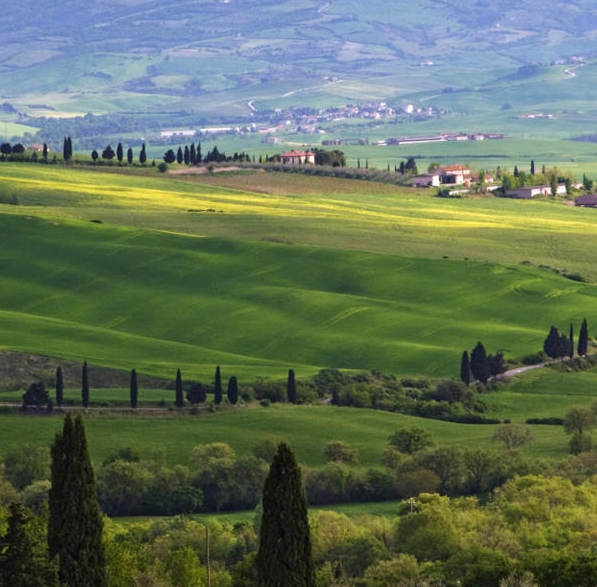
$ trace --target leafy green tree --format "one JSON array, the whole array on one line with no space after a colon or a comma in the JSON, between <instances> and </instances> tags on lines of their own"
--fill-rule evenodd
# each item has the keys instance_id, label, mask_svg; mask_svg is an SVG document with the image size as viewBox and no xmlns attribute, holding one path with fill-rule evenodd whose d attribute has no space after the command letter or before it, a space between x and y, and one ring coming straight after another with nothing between
<instances>
[{"instance_id":1,"label":"leafy green tree","mask_svg":"<svg viewBox=\"0 0 597 587\"><path fill-rule=\"evenodd\" d=\"M175 404L178 408L182 408L184 404L183 391L183 386L181 372L179 368L177 371L175 383Z\"/></svg>"},{"instance_id":2,"label":"leafy green tree","mask_svg":"<svg viewBox=\"0 0 597 587\"><path fill-rule=\"evenodd\" d=\"M532 435L529 429L516 424L500 424L494 431L492 438L493 441L502 442L507 450L512 450L517 448L532 441Z\"/></svg>"},{"instance_id":3,"label":"leafy green tree","mask_svg":"<svg viewBox=\"0 0 597 587\"><path fill-rule=\"evenodd\" d=\"M189 387L186 395L187 399L191 404L195 405L205 403L207 396L207 388L202 384L198 382L193 382Z\"/></svg>"},{"instance_id":4,"label":"leafy green tree","mask_svg":"<svg viewBox=\"0 0 597 587\"><path fill-rule=\"evenodd\" d=\"M63 394L64 390L63 375L61 367L58 367L56 371L55 389L56 395L56 405L61 408L63 401Z\"/></svg>"},{"instance_id":5,"label":"leafy green tree","mask_svg":"<svg viewBox=\"0 0 597 587\"><path fill-rule=\"evenodd\" d=\"M4 475L13 486L20 491L38 480L48 479L49 475L50 455L47 447L26 443L7 451L3 459L4 467Z\"/></svg>"},{"instance_id":6,"label":"leafy green tree","mask_svg":"<svg viewBox=\"0 0 597 587\"><path fill-rule=\"evenodd\" d=\"M167 150L163 157L163 161L167 164L171 164L175 162L176 160L176 155L172 149L168 149L170 150Z\"/></svg>"},{"instance_id":7,"label":"leafy green tree","mask_svg":"<svg viewBox=\"0 0 597 587\"><path fill-rule=\"evenodd\" d=\"M461 358L460 373L460 380L468 386L470 385L470 379L471 375L470 370L470 365L468 351L464 350Z\"/></svg>"},{"instance_id":8,"label":"leafy green tree","mask_svg":"<svg viewBox=\"0 0 597 587\"><path fill-rule=\"evenodd\" d=\"M503 373L507 370L507 366L504 357L503 352L499 351L494 355L490 353L487 357L487 362L489 369L490 376L497 376Z\"/></svg>"},{"instance_id":9,"label":"leafy green tree","mask_svg":"<svg viewBox=\"0 0 597 587\"><path fill-rule=\"evenodd\" d=\"M594 425L595 421L595 417L589 409L583 408L574 408L565 415L563 426L566 433L569 434L577 433L581 435L588 429Z\"/></svg>"},{"instance_id":10,"label":"leafy green tree","mask_svg":"<svg viewBox=\"0 0 597 587\"><path fill-rule=\"evenodd\" d=\"M418 171L416 162L415 158L411 156L407 160L404 166L404 169L406 173L413 175L417 175Z\"/></svg>"},{"instance_id":11,"label":"leafy green tree","mask_svg":"<svg viewBox=\"0 0 597 587\"><path fill-rule=\"evenodd\" d=\"M214 383L214 402L218 405L222 402L223 392L220 368L219 364L216 368Z\"/></svg>"},{"instance_id":12,"label":"leafy green tree","mask_svg":"<svg viewBox=\"0 0 597 587\"><path fill-rule=\"evenodd\" d=\"M280 443L271 465L263 488L262 511L259 548L257 555L256 562L260 587L315 587L315 579L309 523L307 513L307 504L301 480L301 473L293 453L285 443Z\"/></svg>"},{"instance_id":13,"label":"leafy green tree","mask_svg":"<svg viewBox=\"0 0 597 587\"><path fill-rule=\"evenodd\" d=\"M136 370L132 368L130 379L130 404L132 409L136 409L138 402L138 387Z\"/></svg>"},{"instance_id":14,"label":"leafy green tree","mask_svg":"<svg viewBox=\"0 0 597 587\"><path fill-rule=\"evenodd\" d=\"M47 406L50 401L50 397L42 382L36 382L31 384L22 398L23 407L32 406L40 407L41 406Z\"/></svg>"},{"instance_id":15,"label":"leafy green tree","mask_svg":"<svg viewBox=\"0 0 597 587\"><path fill-rule=\"evenodd\" d=\"M107 145L107 147L102 151L102 155L101 155L104 160L111 160L115 157L115 153L111 145Z\"/></svg>"},{"instance_id":16,"label":"leafy green tree","mask_svg":"<svg viewBox=\"0 0 597 587\"><path fill-rule=\"evenodd\" d=\"M328 443L327 443L324 449L324 455L327 462L332 462L355 463L358 459L358 451L347 443L343 441L333 441Z\"/></svg>"},{"instance_id":17,"label":"leafy green tree","mask_svg":"<svg viewBox=\"0 0 597 587\"><path fill-rule=\"evenodd\" d=\"M435 443L432 435L426 430L415 427L399 430L390 436L389 440L389 444L396 447L401 452L407 454L412 454L425 448L433 446Z\"/></svg>"},{"instance_id":18,"label":"leafy green tree","mask_svg":"<svg viewBox=\"0 0 597 587\"><path fill-rule=\"evenodd\" d=\"M51 467L51 485L49 502L48 542L50 557L56 557L58 565L60 581L69 587L107 587L104 548L102 540L103 522L97 500L95 479L89 456L82 417L78 416L73 420L69 413L65 418L62 431L57 433L51 449L52 462Z\"/></svg>"},{"instance_id":19,"label":"leafy green tree","mask_svg":"<svg viewBox=\"0 0 597 587\"><path fill-rule=\"evenodd\" d=\"M464 470L468 478L469 484L473 493L479 493L492 489L492 479L495 475L499 464L496 455L488 451L481 449L472 449L464 452L463 457L463 462Z\"/></svg>"},{"instance_id":20,"label":"leafy green tree","mask_svg":"<svg viewBox=\"0 0 597 587\"><path fill-rule=\"evenodd\" d=\"M287 398L288 402L292 404L297 404L297 390L294 370L289 369L288 373L287 386L286 384Z\"/></svg>"},{"instance_id":21,"label":"leafy green tree","mask_svg":"<svg viewBox=\"0 0 597 587\"><path fill-rule=\"evenodd\" d=\"M567 336L559 333L558 329L552 325L548 335L544 341L543 348L546 355L554 359L563 357L568 355L570 351L570 342Z\"/></svg>"},{"instance_id":22,"label":"leafy green tree","mask_svg":"<svg viewBox=\"0 0 597 587\"><path fill-rule=\"evenodd\" d=\"M12 147L10 143L6 142L0 144L0 153L5 156L10 155L12 152Z\"/></svg>"},{"instance_id":23,"label":"leafy green tree","mask_svg":"<svg viewBox=\"0 0 597 587\"><path fill-rule=\"evenodd\" d=\"M227 392L227 396L228 400L231 405L236 405L238 401L238 384L236 376L231 376L228 383Z\"/></svg>"},{"instance_id":24,"label":"leafy green tree","mask_svg":"<svg viewBox=\"0 0 597 587\"><path fill-rule=\"evenodd\" d=\"M470 367L472 375L479 381L484 384L486 384L490 377L490 369L485 348L481 342L479 341L471 353L470 362Z\"/></svg>"},{"instance_id":25,"label":"leafy green tree","mask_svg":"<svg viewBox=\"0 0 597 587\"><path fill-rule=\"evenodd\" d=\"M46 550L32 528L30 512L20 504L12 503L9 509L8 526L6 534L0 540L0 585L8 587L58 587L58 579L55 566L48 560Z\"/></svg>"},{"instance_id":26,"label":"leafy green tree","mask_svg":"<svg viewBox=\"0 0 597 587\"><path fill-rule=\"evenodd\" d=\"M585 317L582 323L579 335L577 347L577 352L579 356L586 356L588 349L588 330L587 321Z\"/></svg>"},{"instance_id":27,"label":"leafy green tree","mask_svg":"<svg viewBox=\"0 0 597 587\"><path fill-rule=\"evenodd\" d=\"M593 180L589 179L587 175L583 173L583 176L582 181L584 189L588 192L592 191L594 183Z\"/></svg>"},{"instance_id":28,"label":"leafy green tree","mask_svg":"<svg viewBox=\"0 0 597 587\"><path fill-rule=\"evenodd\" d=\"M82 372L82 403L83 407L88 408L89 404L89 394L90 392L89 385L88 366L86 360L83 365Z\"/></svg>"}]
</instances>

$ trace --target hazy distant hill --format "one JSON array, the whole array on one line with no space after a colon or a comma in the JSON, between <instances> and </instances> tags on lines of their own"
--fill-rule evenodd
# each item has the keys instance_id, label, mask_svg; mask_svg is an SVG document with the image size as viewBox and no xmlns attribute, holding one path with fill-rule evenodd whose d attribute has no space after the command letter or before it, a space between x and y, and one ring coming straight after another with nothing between
<instances>
[{"instance_id":1,"label":"hazy distant hill","mask_svg":"<svg viewBox=\"0 0 597 587\"><path fill-rule=\"evenodd\" d=\"M515 3L508 0L425 1L392 2L388 0L186 0L99 0L90 3L79 0L24 0L4 8L0 24L0 103L4 103L4 112L15 110L33 116L62 113L96 113L125 112L144 113L149 118L178 112L207 122L220 117L247 117L255 110L298 105L328 106L375 99L408 100L421 95L483 86L483 91L491 91L497 80L517 80L538 73L527 65L546 66L581 54L586 60L597 54L597 6L588 0L524 0Z\"/></svg>"}]
</instances>

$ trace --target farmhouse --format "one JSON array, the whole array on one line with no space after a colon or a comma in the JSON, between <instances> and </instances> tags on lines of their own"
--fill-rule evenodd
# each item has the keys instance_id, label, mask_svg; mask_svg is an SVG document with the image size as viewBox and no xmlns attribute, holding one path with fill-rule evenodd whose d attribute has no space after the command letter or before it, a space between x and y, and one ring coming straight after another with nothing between
<instances>
[{"instance_id":1,"label":"farmhouse","mask_svg":"<svg viewBox=\"0 0 597 587\"><path fill-rule=\"evenodd\" d=\"M576 198L575 203L576 206L586 207L597 208L597 195L593 194L586 194L588 195L583 195Z\"/></svg>"},{"instance_id":2,"label":"farmhouse","mask_svg":"<svg viewBox=\"0 0 597 587\"><path fill-rule=\"evenodd\" d=\"M465 166L455 165L438 168L441 174L440 179L441 185L470 185L471 177L470 178L471 173L469 168Z\"/></svg>"},{"instance_id":3,"label":"farmhouse","mask_svg":"<svg viewBox=\"0 0 597 587\"><path fill-rule=\"evenodd\" d=\"M507 190L504 195L507 197L518 199L531 199L536 196L541 195L546 195L551 196L551 187L548 185L539 185L537 186L532 186L516 188L516 189ZM566 195L566 187L564 183L558 184L556 194L559 195Z\"/></svg>"},{"instance_id":4,"label":"farmhouse","mask_svg":"<svg viewBox=\"0 0 597 587\"><path fill-rule=\"evenodd\" d=\"M471 173L469 168L465 166L455 165L437 168L426 174L419 175L412 178L411 183L412 187L438 187L442 185L464 185L469 187L471 182Z\"/></svg>"},{"instance_id":5,"label":"farmhouse","mask_svg":"<svg viewBox=\"0 0 597 587\"><path fill-rule=\"evenodd\" d=\"M280 156L280 160L282 164L287 165L315 164L315 153L308 151L299 151L293 150L286 153L282 153Z\"/></svg>"},{"instance_id":6,"label":"farmhouse","mask_svg":"<svg viewBox=\"0 0 597 587\"><path fill-rule=\"evenodd\" d=\"M412 187L440 187L440 173L428 173L416 176L411 179L411 183Z\"/></svg>"}]
</instances>

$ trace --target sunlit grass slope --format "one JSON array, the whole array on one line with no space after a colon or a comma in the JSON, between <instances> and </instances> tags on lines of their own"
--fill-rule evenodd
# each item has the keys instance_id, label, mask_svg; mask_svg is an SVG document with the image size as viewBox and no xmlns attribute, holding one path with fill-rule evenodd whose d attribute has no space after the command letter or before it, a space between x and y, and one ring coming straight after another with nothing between
<instances>
[{"instance_id":1,"label":"sunlit grass slope","mask_svg":"<svg viewBox=\"0 0 597 587\"><path fill-rule=\"evenodd\" d=\"M589 252L597 247L597 215L594 210L581 209L550 201L521 201L490 197L474 199L439 199L429 190L418 191L368 182L263 173L189 177L150 175L138 176L44 166L24 166L1 164L0 169L0 188L5 196L17 196L19 206L1 206L6 213L89 220L138 228L148 228L194 235L266 240L386 253L410 257L464 259L510 264L526 261L579 273L588 280L597 281L597 268Z\"/></svg>"},{"instance_id":2,"label":"sunlit grass slope","mask_svg":"<svg viewBox=\"0 0 597 587\"><path fill-rule=\"evenodd\" d=\"M170 376L180 366L191 377L212 377L215 363L241 376L282 376L289 367L304 375L324 367L351 369L377 369L396 374L457 375L461 352L481 339L490 351L503 349L509 357L520 357L539 349L550 325L597 318L596 287L565 279L549 271L523 266L508 266L449 259L417 259L359 251L218 238L208 238L96 224L0 214L0 257L3 285L0 295L0 347L57 356Z\"/></svg>"}]
</instances>

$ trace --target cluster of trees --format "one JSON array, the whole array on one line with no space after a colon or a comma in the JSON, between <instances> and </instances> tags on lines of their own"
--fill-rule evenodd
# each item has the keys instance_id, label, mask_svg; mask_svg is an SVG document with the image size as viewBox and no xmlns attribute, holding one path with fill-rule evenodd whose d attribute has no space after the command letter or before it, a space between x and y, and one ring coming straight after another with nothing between
<instances>
[{"instance_id":1,"label":"cluster of trees","mask_svg":"<svg viewBox=\"0 0 597 587\"><path fill-rule=\"evenodd\" d=\"M507 370L507 366L504 357L503 352L499 351L494 354L487 354L485 347L481 342L478 342L472 351L469 358L468 350L463 351L461 359L460 376L461 381L468 386L471 384L471 377L485 385L493 377L499 376Z\"/></svg>"},{"instance_id":2,"label":"cluster of trees","mask_svg":"<svg viewBox=\"0 0 597 587\"><path fill-rule=\"evenodd\" d=\"M560 359L565 357L574 358L574 332L573 325L570 324L569 336L564 333L560 333L556 327L552 325L543 345L543 350L546 355L553 359ZM580 357L586 356L588 349L588 327L586 319L583 319L579 333L576 352Z\"/></svg>"},{"instance_id":3,"label":"cluster of trees","mask_svg":"<svg viewBox=\"0 0 597 587\"><path fill-rule=\"evenodd\" d=\"M0 494L0 518L8 520L0 540L0 584L44 587L85 585L123 587L133 585L240 587L272 587L288 583L302 587L380 587L385 585L489 587L592 586L597 582L597 557L590 539L597 531L596 459L594 453L586 453L549 466L536 460L525 461L474 449L464 451L460 460L447 447L433 448L434 439L418 429L400 430L390 437L383 459L398 472L405 491L395 516L352 519L341 513L319 510L308 519L302 484L309 490L311 472L303 470L303 480L291 450L282 444L268 447L269 467L264 460L261 501L253 523L228 524L212 520L208 526L183 516L123 525L97 516L93 477L90 471L81 422L67 421L53 444L49 515L44 501L27 508L22 497L3 484ZM479 484L484 492L494 489L491 499L470 496L448 497L449 490L420 491L434 475L448 488L454 484L455 463L461 463L472 485ZM354 450L327 445L325 453L354 460ZM346 462L332 461L325 467L338 472L349 466ZM511 473L498 484L497 461ZM417 461L426 465L417 473L412 464ZM204 453L195 455L201 460L211 458ZM380 483L372 474L369 482Z\"/></svg>"},{"instance_id":4,"label":"cluster of trees","mask_svg":"<svg viewBox=\"0 0 597 587\"><path fill-rule=\"evenodd\" d=\"M512 172L498 168L496 174L496 179L500 179L502 183L502 188L504 192L508 190L523 187L538 185L549 185L553 196L556 196L558 184L564 183L566 187L566 193L570 195L572 184L572 178L570 174L562 175L560 171L556 167L548 169L543 165L541 171L536 171L534 161L531 161L530 168L528 172L521 170L516 165Z\"/></svg>"},{"instance_id":5,"label":"cluster of trees","mask_svg":"<svg viewBox=\"0 0 597 587\"><path fill-rule=\"evenodd\" d=\"M174 405L179 408L183 408L185 404L185 389L187 401L194 407L207 401L207 393L213 395L213 401L217 406L223 402L224 394L220 368L218 364L215 373L214 382L210 385L204 384L194 381L184 382L179 368L174 382ZM22 398L23 409L30 407L45 407L50 411L54 408L54 403L43 382L37 381L30 385ZM81 377L81 405L85 408L90 407L90 393L89 370L86 360L82 366ZM64 405L64 380L62 368L58 366L55 377L55 404L59 409ZM239 388L236 376L230 376L226 391L226 399L230 405L236 405L239 398ZM139 390L136 370L132 369L130 373L130 407L134 409L138 408ZM294 399L292 403L296 403L296 384L294 380L294 373L291 369L289 373L289 384L292 373L292 385L294 389Z\"/></svg>"},{"instance_id":6,"label":"cluster of trees","mask_svg":"<svg viewBox=\"0 0 597 587\"><path fill-rule=\"evenodd\" d=\"M112 161L115 157L119 164L123 164L126 158L126 163L130 165L133 164L134 158L134 153L131 147L128 148L125 155L123 146L120 141L117 146L115 151L109 143L102 151L101 154L101 159L108 162ZM144 142L140 149L138 160L141 165L145 164L147 160L146 147ZM97 150L93 149L91 153L91 157L94 163L98 161L100 155Z\"/></svg>"}]
</instances>

